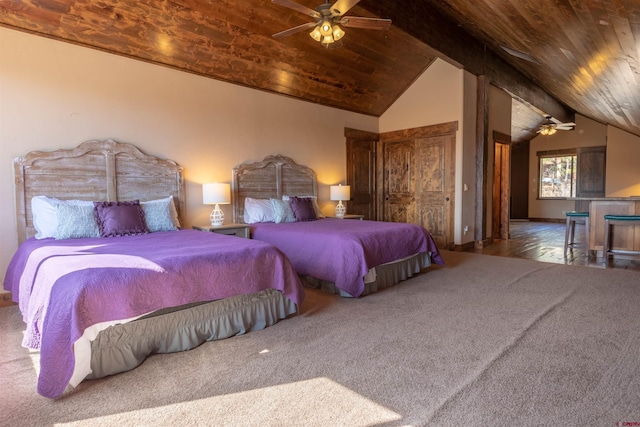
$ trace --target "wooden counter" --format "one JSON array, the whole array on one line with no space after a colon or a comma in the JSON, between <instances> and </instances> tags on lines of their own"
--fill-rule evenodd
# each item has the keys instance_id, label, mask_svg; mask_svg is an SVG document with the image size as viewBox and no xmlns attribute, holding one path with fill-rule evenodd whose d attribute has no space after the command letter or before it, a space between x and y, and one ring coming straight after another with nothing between
<instances>
[{"instance_id":1,"label":"wooden counter","mask_svg":"<svg viewBox=\"0 0 640 427\"><path fill-rule=\"evenodd\" d=\"M608 214L627 215L640 215L640 197L614 197L612 198L573 198L569 200L576 200L576 205L575 209L581 211L589 211L590 215L590 228L589 232L590 250L602 252L603 248L604 232L605 224L604 215ZM612 248L620 250L640 251L640 225L635 226L613 226L612 239Z\"/></svg>"}]
</instances>

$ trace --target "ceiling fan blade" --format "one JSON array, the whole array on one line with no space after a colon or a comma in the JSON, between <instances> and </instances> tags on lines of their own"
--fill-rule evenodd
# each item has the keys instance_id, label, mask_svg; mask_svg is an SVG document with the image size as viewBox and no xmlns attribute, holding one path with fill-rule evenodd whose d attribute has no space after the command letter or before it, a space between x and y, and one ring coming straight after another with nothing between
<instances>
[{"instance_id":1,"label":"ceiling fan blade","mask_svg":"<svg viewBox=\"0 0 640 427\"><path fill-rule=\"evenodd\" d=\"M315 22L309 22L280 32L275 34L273 34L273 37L278 39L281 38L309 29L317 25Z\"/></svg>"},{"instance_id":2,"label":"ceiling fan blade","mask_svg":"<svg viewBox=\"0 0 640 427\"><path fill-rule=\"evenodd\" d=\"M379 30L386 30L390 27L391 23L390 19L371 18L361 17L343 17L339 22L346 27Z\"/></svg>"},{"instance_id":3,"label":"ceiling fan blade","mask_svg":"<svg viewBox=\"0 0 640 427\"><path fill-rule=\"evenodd\" d=\"M573 130L573 127L571 126L558 125L557 124L556 129L561 130Z\"/></svg>"},{"instance_id":4,"label":"ceiling fan blade","mask_svg":"<svg viewBox=\"0 0 640 427\"><path fill-rule=\"evenodd\" d=\"M331 11L333 16L337 17L338 16L342 16L358 3L361 0L337 0L331 7Z\"/></svg>"},{"instance_id":5,"label":"ceiling fan blade","mask_svg":"<svg viewBox=\"0 0 640 427\"><path fill-rule=\"evenodd\" d=\"M320 13L316 11L305 6L299 4L290 0L272 0L272 3L278 4L278 5L286 7L296 11L312 17L316 19L320 19Z\"/></svg>"}]
</instances>

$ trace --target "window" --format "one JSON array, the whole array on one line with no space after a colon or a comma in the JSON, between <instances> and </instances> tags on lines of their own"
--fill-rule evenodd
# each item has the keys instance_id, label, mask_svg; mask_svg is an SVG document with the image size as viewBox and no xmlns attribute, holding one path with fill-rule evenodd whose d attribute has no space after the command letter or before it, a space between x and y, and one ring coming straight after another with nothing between
<instances>
[{"instance_id":1,"label":"window","mask_svg":"<svg viewBox=\"0 0 640 427\"><path fill-rule=\"evenodd\" d=\"M552 199L572 197L576 197L576 174L577 154L576 150L558 150L551 152L538 152L539 162L539 199Z\"/></svg>"}]
</instances>

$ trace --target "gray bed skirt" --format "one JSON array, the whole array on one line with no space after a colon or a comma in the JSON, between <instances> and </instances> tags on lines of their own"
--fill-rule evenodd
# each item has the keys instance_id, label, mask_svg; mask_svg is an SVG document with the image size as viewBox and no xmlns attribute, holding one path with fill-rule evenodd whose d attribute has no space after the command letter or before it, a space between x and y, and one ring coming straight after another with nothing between
<instances>
[{"instance_id":1,"label":"gray bed skirt","mask_svg":"<svg viewBox=\"0 0 640 427\"><path fill-rule=\"evenodd\" d=\"M427 252L423 252L395 261L380 265L371 269L365 278L365 285L363 293L359 296L364 296L378 291L384 288L392 286L411 277L431 265L431 253ZM308 276L301 276L302 283L306 287L319 289L325 292L337 294L343 297L353 297L353 296L335 286L336 285L332 282Z\"/></svg>"},{"instance_id":2,"label":"gray bed skirt","mask_svg":"<svg viewBox=\"0 0 640 427\"><path fill-rule=\"evenodd\" d=\"M196 347L206 341L218 340L265 328L297 312L297 306L279 291L270 289L253 294L245 295L168 310L143 317L131 322L112 326L99 333L96 339L91 342L91 373L86 378L99 378L130 370L140 365L151 353L167 353L188 350Z\"/></svg>"}]
</instances>

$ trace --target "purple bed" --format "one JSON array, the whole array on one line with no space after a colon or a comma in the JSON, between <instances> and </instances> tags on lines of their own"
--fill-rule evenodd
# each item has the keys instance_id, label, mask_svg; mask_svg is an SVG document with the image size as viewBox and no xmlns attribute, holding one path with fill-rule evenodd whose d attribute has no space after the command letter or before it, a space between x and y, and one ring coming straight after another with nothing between
<instances>
[{"instance_id":1,"label":"purple bed","mask_svg":"<svg viewBox=\"0 0 640 427\"><path fill-rule=\"evenodd\" d=\"M414 224L326 218L313 221L281 223L257 223L251 225L251 238L273 244L286 254L299 274L335 284L336 288L353 297L361 296L365 291L366 277L374 268L400 260L416 257L413 274L433 263L444 264L434 240L424 228Z\"/></svg>"},{"instance_id":2,"label":"purple bed","mask_svg":"<svg viewBox=\"0 0 640 427\"><path fill-rule=\"evenodd\" d=\"M318 288L347 297L358 297L395 284L408 278L434 263L443 264L439 251L432 237L426 229L416 224L324 218L318 207L316 174L312 169L298 164L288 157L274 154L259 162L242 164L233 169L233 188L234 222L244 222L250 224L252 238L273 244L285 253L301 276L305 286Z\"/></svg>"},{"instance_id":3,"label":"purple bed","mask_svg":"<svg viewBox=\"0 0 640 427\"><path fill-rule=\"evenodd\" d=\"M184 204L184 184L181 167L173 162L144 154L133 145L108 141L87 141L74 149L32 153L14 159L19 246L5 274L4 289L11 292L13 300L18 303L26 325L23 346L40 351L39 394L56 399L74 388L86 378L98 378L136 368L150 354L187 350L207 341L225 338L266 327L296 313L304 297L304 289L290 261L276 248L266 243L237 237L191 230L179 230ZM132 220L145 230L126 228ZM138 215L120 215L134 208ZM108 201L98 206L90 201ZM140 199L138 207L131 199ZM96 237L113 234L117 237Z\"/></svg>"},{"instance_id":4,"label":"purple bed","mask_svg":"<svg viewBox=\"0 0 640 427\"><path fill-rule=\"evenodd\" d=\"M30 239L22 244L9 266L4 283L5 290L11 291L14 301L18 302L27 326L22 346L41 351L40 374L37 391L44 396L55 398L63 393L74 372L74 345L89 327L107 322L114 324L137 318L159 310L191 303L212 301L274 289L299 306L305 296L298 278L288 259L272 246L258 241L191 230L120 237L58 240L52 239L39 240Z\"/></svg>"}]
</instances>

